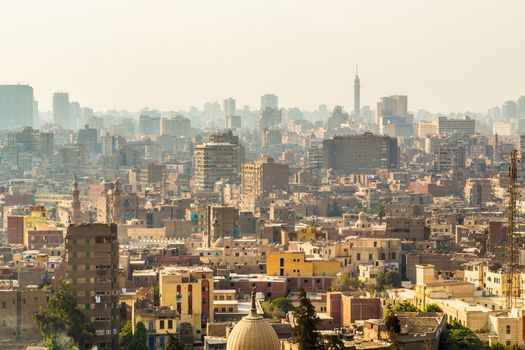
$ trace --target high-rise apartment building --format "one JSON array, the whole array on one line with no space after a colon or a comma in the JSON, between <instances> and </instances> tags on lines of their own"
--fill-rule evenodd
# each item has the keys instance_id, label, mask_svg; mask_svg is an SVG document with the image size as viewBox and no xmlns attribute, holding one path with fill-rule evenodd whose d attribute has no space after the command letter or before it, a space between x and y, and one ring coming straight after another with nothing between
<instances>
[{"instance_id":1,"label":"high-rise apartment building","mask_svg":"<svg viewBox=\"0 0 525 350\"><path fill-rule=\"evenodd\" d=\"M226 117L227 116L232 116L237 114L236 111L236 100L231 97L228 98L223 100L223 111Z\"/></svg>"},{"instance_id":2,"label":"high-rise apartment building","mask_svg":"<svg viewBox=\"0 0 525 350\"><path fill-rule=\"evenodd\" d=\"M517 109L518 117L525 117L525 96L520 96L517 101Z\"/></svg>"},{"instance_id":3,"label":"high-rise apartment building","mask_svg":"<svg viewBox=\"0 0 525 350\"><path fill-rule=\"evenodd\" d=\"M518 115L518 108L517 103L511 100L505 102L502 107L502 114L503 118L509 119L510 118L516 118Z\"/></svg>"},{"instance_id":4,"label":"high-rise apartment building","mask_svg":"<svg viewBox=\"0 0 525 350\"><path fill-rule=\"evenodd\" d=\"M140 135L151 136L158 136L160 135L161 127L161 118L159 117L151 117L147 115L140 115L139 118L139 125L138 130Z\"/></svg>"},{"instance_id":5,"label":"high-rise apartment building","mask_svg":"<svg viewBox=\"0 0 525 350\"><path fill-rule=\"evenodd\" d=\"M71 129L72 127L70 120L70 106L69 97L68 93L56 92L53 96L53 123L65 129Z\"/></svg>"},{"instance_id":6,"label":"high-rise apartment building","mask_svg":"<svg viewBox=\"0 0 525 350\"><path fill-rule=\"evenodd\" d=\"M261 109L267 108L278 109L278 96L277 96L273 94L266 94L262 96L261 97Z\"/></svg>"},{"instance_id":7,"label":"high-rise apartment building","mask_svg":"<svg viewBox=\"0 0 525 350\"><path fill-rule=\"evenodd\" d=\"M445 135L458 134L471 135L475 133L476 125L476 121L468 116L466 116L460 119L450 119L446 117L439 117L437 121L439 135Z\"/></svg>"},{"instance_id":8,"label":"high-rise apartment building","mask_svg":"<svg viewBox=\"0 0 525 350\"><path fill-rule=\"evenodd\" d=\"M172 117L165 117L161 119L160 134L162 135L166 135L178 137L191 137L191 120L181 115L176 115Z\"/></svg>"},{"instance_id":9,"label":"high-rise apartment building","mask_svg":"<svg viewBox=\"0 0 525 350\"><path fill-rule=\"evenodd\" d=\"M23 126L33 126L33 119L34 115L33 104L34 100L32 87L27 85L0 85L0 128L4 129Z\"/></svg>"},{"instance_id":10,"label":"high-rise apartment building","mask_svg":"<svg viewBox=\"0 0 525 350\"><path fill-rule=\"evenodd\" d=\"M117 237L117 225L97 224L88 224L70 225L67 231L66 242L67 277L71 282L71 291L84 315L93 325L95 332L95 344L100 348L110 348L114 350L118 349L118 335L120 323L119 302L119 290L117 280L119 265L119 247Z\"/></svg>"},{"instance_id":11,"label":"high-rise apartment building","mask_svg":"<svg viewBox=\"0 0 525 350\"><path fill-rule=\"evenodd\" d=\"M413 135L413 115L408 114L407 103L407 96L395 95L394 96L382 97L377 104L376 115L376 123L381 134L400 137L407 137Z\"/></svg>"},{"instance_id":12,"label":"high-rise apartment building","mask_svg":"<svg viewBox=\"0 0 525 350\"><path fill-rule=\"evenodd\" d=\"M77 102L70 102L69 107L69 118L72 130L73 129L77 129L77 128L81 127L81 108L79 103Z\"/></svg>"},{"instance_id":13,"label":"high-rise apartment building","mask_svg":"<svg viewBox=\"0 0 525 350\"><path fill-rule=\"evenodd\" d=\"M242 190L244 195L259 196L269 195L268 194L273 191L287 191L289 187L289 168L288 164L275 163L273 158L266 156L261 156L259 159L253 162L243 164L242 179Z\"/></svg>"},{"instance_id":14,"label":"high-rise apartment building","mask_svg":"<svg viewBox=\"0 0 525 350\"><path fill-rule=\"evenodd\" d=\"M372 171L378 168L397 168L399 164L399 152L396 138L385 136L375 135L371 133L364 133L363 135L337 136L332 139L323 140L323 167L326 169L333 169L345 173L351 173L365 171Z\"/></svg>"},{"instance_id":15,"label":"high-rise apartment building","mask_svg":"<svg viewBox=\"0 0 525 350\"><path fill-rule=\"evenodd\" d=\"M452 144L439 144L434 151L433 156L433 164L434 170L439 172L446 171L457 168L465 168L466 150L465 146L460 145Z\"/></svg>"},{"instance_id":16,"label":"high-rise apartment building","mask_svg":"<svg viewBox=\"0 0 525 350\"><path fill-rule=\"evenodd\" d=\"M226 121L226 129L241 129L242 124L241 123L241 116L231 115L227 115L226 118L225 123Z\"/></svg>"},{"instance_id":17,"label":"high-rise apartment building","mask_svg":"<svg viewBox=\"0 0 525 350\"><path fill-rule=\"evenodd\" d=\"M102 154L105 156L111 156L115 153L116 147L116 137L107 133L105 134L107 135L102 136L101 140Z\"/></svg>"},{"instance_id":18,"label":"high-rise apartment building","mask_svg":"<svg viewBox=\"0 0 525 350\"><path fill-rule=\"evenodd\" d=\"M194 157L194 185L196 190L201 191L210 191L214 189L215 183L222 180L227 181L238 178L240 164L239 161L239 145L225 142L207 142L196 146Z\"/></svg>"},{"instance_id":19,"label":"high-rise apartment building","mask_svg":"<svg viewBox=\"0 0 525 350\"><path fill-rule=\"evenodd\" d=\"M7 133L7 145L21 147L21 151L29 153L36 156L51 158L54 150L54 133L41 132L30 127L26 127L20 131L15 131Z\"/></svg>"},{"instance_id":20,"label":"high-rise apartment building","mask_svg":"<svg viewBox=\"0 0 525 350\"><path fill-rule=\"evenodd\" d=\"M89 128L86 124L83 129L79 129L76 138L76 143L80 144L84 144L86 146L86 150L91 157L95 157L97 153L98 143L98 139L97 130L93 128Z\"/></svg>"}]
</instances>

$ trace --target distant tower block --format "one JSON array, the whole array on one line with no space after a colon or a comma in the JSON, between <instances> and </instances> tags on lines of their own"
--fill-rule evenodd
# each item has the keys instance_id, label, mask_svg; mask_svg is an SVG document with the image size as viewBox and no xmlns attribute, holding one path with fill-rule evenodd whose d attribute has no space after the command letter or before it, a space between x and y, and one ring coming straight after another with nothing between
<instances>
[{"instance_id":1,"label":"distant tower block","mask_svg":"<svg viewBox=\"0 0 525 350\"><path fill-rule=\"evenodd\" d=\"M354 81L354 115L356 116L360 116L360 80L358 74L358 67L356 64L356 75Z\"/></svg>"}]
</instances>

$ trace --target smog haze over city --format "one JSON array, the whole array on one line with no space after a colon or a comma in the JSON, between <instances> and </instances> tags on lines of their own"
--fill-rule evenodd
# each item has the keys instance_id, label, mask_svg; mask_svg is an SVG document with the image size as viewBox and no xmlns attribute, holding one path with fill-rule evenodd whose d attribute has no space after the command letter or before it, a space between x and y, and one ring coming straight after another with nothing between
<instances>
[{"instance_id":1,"label":"smog haze over city","mask_svg":"<svg viewBox=\"0 0 525 350\"><path fill-rule=\"evenodd\" d=\"M113 1L19 0L0 2L0 350L521 350L525 350L525 123L525 1L376 0L205 0Z\"/></svg>"}]
</instances>

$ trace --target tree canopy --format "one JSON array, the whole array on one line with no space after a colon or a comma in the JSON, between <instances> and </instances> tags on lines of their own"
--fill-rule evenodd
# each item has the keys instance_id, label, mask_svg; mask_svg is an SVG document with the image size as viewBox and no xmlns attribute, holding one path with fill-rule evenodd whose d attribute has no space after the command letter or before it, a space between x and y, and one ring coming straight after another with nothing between
<instances>
[{"instance_id":1,"label":"tree canopy","mask_svg":"<svg viewBox=\"0 0 525 350\"><path fill-rule=\"evenodd\" d=\"M184 347L179 340L179 338L175 335L169 332L165 332L168 334L168 339L167 344L165 350L182 350L185 348Z\"/></svg>"},{"instance_id":2,"label":"tree canopy","mask_svg":"<svg viewBox=\"0 0 525 350\"><path fill-rule=\"evenodd\" d=\"M360 290L365 287L364 283L355 278L348 274L343 274L335 279L334 279L331 285L331 291L336 292L340 292Z\"/></svg>"},{"instance_id":3,"label":"tree canopy","mask_svg":"<svg viewBox=\"0 0 525 350\"><path fill-rule=\"evenodd\" d=\"M262 304L265 314L275 319L284 318L289 311L294 311L295 309L290 299L281 297L274 299L270 302L265 302Z\"/></svg>"},{"instance_id":4,"label":"tree canopy","mask_svg":"<svg viewBox=\"0 0 525 350\"><path fill-rule=\"evenodd\" d=\"M132 323L129 319L123 326L120 331L119 334L119 344L122 346L129 346L133 338L132 329Z\"/></svg>"},{"instance_id":5,"label":"tree canopy","mask_svg":"<svg viewBox=\"0 0 525 350\"><path fill-rule=\"evenodd\" d=\"M436 304L429 304L422 310L425 312L442 312L442 309Z\"/></svg>"},{"instance_id":6,"label":"tree canopy","mask_svg":"<svg viewBox=\"0 0 525 350\"><path fill-rule=\"evenodd\" d=\"M130 344L129 349L130 350L148 350L147 345L147 331L145 326L142 322L138 322L135 326L135 331L133 335L133 338Z\"/></svg>"},{"instance_id":7,"label":"tree canopy","mask_svg":"<svg viewBox=\"0 0 525 350\"><path fill-rule=\"evenodd\" d=\"M384 273L379 274L376 279L376 290L379 291L383 291L389 288L400 288L401 286L401 277L398 272L390 270Z\"/></svg>"},{"instance_id":8,"label":"tree canopy","mask_svg":"<svg viewBox=\"0 0 525 350\"><path fill-rule=\"evenodd\" d=\"M34 316L36 326L42 333L46 346L53 349L66 348L73 348L84 349L86 345L92 341L94 337L94 332L92 326L79 309L77 303L70 290L70 284L67 280L62 282L58 291L51 296L47 304L46 308L39 310Z\"/></svg>"},{"instance_id":9,"label":"tree canopy","mask_svg":"<svg viewBox=\"0 0 525 350\"><path fill-rule=\"evenodd\" d=\"M449 323L448 322L445 328L441 335L439 347L440 349L453 350L472 350L481 349L485 346L483 343L471 329L464 326L458 321L453 321Z\"/></svg>"},{"instance_id":10,"label":"tree canopy","mask_svg":"<svg viewBox=\"0 0 525 350\"><path fill-rule=\"evenodd\" d=\"M416 312L421 311L416 306L407 301L403 301L394 305L394 311L401 312Z\"/></svg>"},{"instance_id":11,"label":"tree canopy","mask_svg":"<svg viewBox=\"0 0 525 350\"><path fill-rule=\"evenodd\" d=\"M295 314L295 326L293 330L293 336L298 345L299 350L315 350L322 349L321 337L317 331L317 326L319 319L312 304L305 291L302 288L299 299L299 305L296 309Z\"/></svg>"}]
</instances>

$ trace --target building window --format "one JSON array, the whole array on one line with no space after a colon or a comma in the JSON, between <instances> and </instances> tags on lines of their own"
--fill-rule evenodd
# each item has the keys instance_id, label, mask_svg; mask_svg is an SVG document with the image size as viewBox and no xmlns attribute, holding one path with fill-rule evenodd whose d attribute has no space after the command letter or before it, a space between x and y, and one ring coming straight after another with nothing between
<instances>
[{"instance_id":1,"label":"building window","mask_svg":"<svg viewBox=\"0 0 525 350\"><path fill-rule=\"evenodd\" d=\"M164 329L164 320L160 320L159 323L159 327L160 329Z\"/></svg>"},{"instance_id":2,"label":"building window","mask_svg":"<svg viewBox=\"0 0 525 350\"><path fill-rule=\"evenodd\" d=\"M168 329L172 329L173 327L173 321L172 320L168 320Z\"/></svg>"},{"instance_id":3,"label":"building window","mask_svg":"<svg viewBox=\"0 0 525 350\"><path fill-rule=\"evenodd\" d=\"M506 325L506 334L511 334L511 326L510 325Z\"/></svg>"},{"instance_id":4,"label":"building window","mask_svg":"<svg viewBox=\"0 0 525 350\"><path fill-rule=\"evenodd\" d=\"M362 254L358 253L356 255L356 260L359 261L361 260L361 255Z\"/></svg>"}]
</instances>

